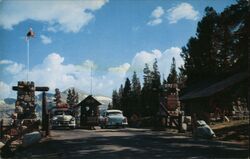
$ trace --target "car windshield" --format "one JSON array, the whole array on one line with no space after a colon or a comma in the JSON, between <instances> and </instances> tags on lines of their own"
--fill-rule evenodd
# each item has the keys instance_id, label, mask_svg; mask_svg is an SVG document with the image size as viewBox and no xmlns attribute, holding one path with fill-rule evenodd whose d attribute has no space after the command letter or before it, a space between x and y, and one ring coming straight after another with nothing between
<instances>
[{"instance_id":1,"label":"car windshield","mask_svg":"<svg viewBox=\"0 0 250 159\"><path fill-rule=\"evenodd\" d=\"M55 111L55 113L53 114L58 115L63 115L63 113L66 115L71 115L71 112L69 111L65 111L61 110L59 111Z\"/></svg>"},{"instance_id":2,"label":"car windshield","mask_svg":"<svg viewBox=\"0 0 250 159\"><path fill-rule=\"evenodd\" d=\"M122 113L120 112L107 112L107 116L114 115L122 115Z\"/></svg>"}]
</instances>

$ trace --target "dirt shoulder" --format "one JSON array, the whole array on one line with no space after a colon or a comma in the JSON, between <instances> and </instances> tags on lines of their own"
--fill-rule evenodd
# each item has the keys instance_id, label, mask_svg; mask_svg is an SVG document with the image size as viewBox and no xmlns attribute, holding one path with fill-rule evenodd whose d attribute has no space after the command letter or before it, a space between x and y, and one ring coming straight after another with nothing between
<instances>
[{"instance_id":1,"label":"dirt shoulder","mask_svg":"<svg viewBox=\"0 0 250 159\"><path fill-rule=\"evenodd\" d=\"M241 144L245 146L249 147L249 119L245 120L238 120L227 122L222 123L209 126L212 128L216 135L218 140L225 141L233 142Z\"/></svg>"}]
</instances>

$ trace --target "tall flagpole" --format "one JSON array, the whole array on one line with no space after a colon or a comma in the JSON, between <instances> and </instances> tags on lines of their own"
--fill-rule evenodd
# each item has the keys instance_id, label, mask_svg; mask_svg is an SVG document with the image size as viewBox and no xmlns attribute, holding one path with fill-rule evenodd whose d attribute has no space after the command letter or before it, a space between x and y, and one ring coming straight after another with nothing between
<instances>
[{"instance_id":1,"label":"tall flagpole","mask_svg":"<svg viewBox=\"0 0 250 159\"><path fill-rule=\"evenodd\" d=\"M92 96L92 67L91 65L90 70L91 82L90 93Z\"/></svg>"},{"instance_id":2,"label":"tall flagpole","mask_svg":"<svg viewBox=\"0 0 250 159\"><path fill-rule=\"evenodd\" d=\"M32 30L32 29L31 27L26 35L27 47L27 81L29 81L29 56L30 53L29 50L30 52L29 48L30 50L29 46L29 42L30 38L33 38L35 34Z\"/></svg>"},{"instance_id":3,"label":"tall flagpole","mask_svg":"<svg viewBox=\"0 0 250 159\"><path fill-rule=\"evenodd\" d=\"M27 81L29 81L29 39L27 39Z\"/></svg>"}]
</instances>

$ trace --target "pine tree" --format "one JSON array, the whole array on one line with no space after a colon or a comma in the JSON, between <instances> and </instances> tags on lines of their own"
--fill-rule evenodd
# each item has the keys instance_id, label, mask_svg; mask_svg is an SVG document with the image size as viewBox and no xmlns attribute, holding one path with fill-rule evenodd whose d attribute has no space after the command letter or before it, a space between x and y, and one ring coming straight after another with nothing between
<instances>
[{"instance_id":1,"label":"pine tree","mask_svg":"<svg viewBox=\"0 0 250 159\"><path fill-rule=\"evenodd\" d=\"M162 85L163 93L165 94L167 91L167 81L164 77L164 74L163 76L163 80Z\"/></svg>"},{"instance_id":2,"label":"pine tree","mask_svg":"<svg viewBox=\"0 0 250 159\"><path fill-rule=\"evenodd\" d=\"M121 83L118 94L120 99L121 99L124 91L123 85Z\"/></svg>"},{"instance_id":3,"label":"pine tree","mask_svg":"<svg viewBox=\"0 0 250 159\"><path fill-rule=\"evenodd\" d=\"M153 71L151 72L152 80L152 86L153 90L158 92L159 94L160 92L161 86L160 77L160 73L158 68L157 59L155 59L155 62L153 64Z\"/></svg>"},{"instance_id":4,"label":"pine tree","mask_svg":"<svg viewBox=\"0 0 250 159\"><path fill-rule=\"evenodd\" d=\"M187 76L187 85L191 85L204 80L213 79L222 79L230 75L242 70L242 68L247 68L248 62L248 55L247 55L250 50L250 40L249 36L250 32L250 28L249 24L250 18L249 3L245 0L240 0L236 3L226 8L223 12L219 14L211 7L205 7L205 15L200 22L198 22L196 37L191 37L188 42L186 46L182 48L182 56L185 62L184 67L185 69L182 73Z\"/></svg>"},{"instance_id":5,"label":"pine tree","mask_svg":"<svg viewBox=\"0 0 250 159\"><path fill-rule=\"evenodd\" d=\"M141 107L141 102L140 98L141 94L141 86L139 78L137 76L136 72L134 72L132 77L132 81L131 96L131 101L132 113L137 113L137 114L139 113L140 114L142 108Z\"/></svg>"},{"instance_id":6,"label":"pine tree","mask_svg":"<svg viewBox=\"0 0 250 159\"><path fill-rule=\"evenodd\" d=\"M160 99L160 97L162 93L160 78L160 73L158 69L157 59L155 59L155 62L153 64L153 71L151 72L152 80L152 86L151 95L150 108L151 116L155 116L159 109Z\"/></svg>"},{"instance_id":7,"label":"pine tree","mask_svg":"<svg viewBox=\"0 0 250 159\"><path fill-rule=\"evenodd\" d=\"M143 70L144 75L143 77L144 79L143 88L146 92L146 90L150 90L151 88L152 79L151 76L151 72L147 63L146 62L145 67Z\"/></svg>"},{"instance_id":8,"label":"pine tree","mask_svg":"<svg viewBox=\"0 0 250 159\"><path fill-rule=\"evenodd\" d=\"M78 105L79 99L78 91L75 95L75 101L74 101L76 105L77 103Z\"/></svg>"},{"instance_id":9,"label":"pine tree","mask_svg":"<svg viewBox=\"0 0 250 159\"><path fill-rule=\"evenodd\" d=\"M122 109L124 113L127 117L130 117L131 115L131 104L130 106L131 100L131 83L129 79L130 78L126 78L126 79L123 91L122 98Z\"/></svg>"},{"instance_id":10,"label":"pine tree","mask_svg":"<svg viewBox=\"0 0 250 159\"><path fill-rule=\"evenodd\" d=\"M123 84L121 84L118 92L118 102L119 104L118 105L120 110L122 110L123 106L122 107L123 102L122 104L123 100L123 95L124 89Z\"/></svg>"},{"instance_id":11,"label":"pine tree","mask_svg":"<svg viewBox=\"0 0 250 159\"><path fill-rule=\"evenodd\" d=\"M178 77L178 81L177 84L178 82L178 87L180 90L184 88L185 88L186 84L187 77L184 73L184 69L185 70L183 66L182 65L179 69L180 73L179 71Z\"/></svg>"},{"instance_id":12,"label":"pine tree","mask_svg":"<svg viewBox=\"0 0 250 159\"><path fill-rule=\"evenodd\" d=\"M78 103L79 99L78 92L77 93L73 87L72 92L72 99L73 97L72 101L73 105L79 104Z\"/></svg>"},{"instance_id":13,"label":"pine tree","mask_svg":"<svg viewBox=\"0 0 250 159\"><path fill-rule=\"evenodd\" d=\"M120 102L118 92L115 90L113 90L112 97L112 104L114 109L120 109Z\"/></svg>"},{"instance_id":14,"label":"pine tree","mask_svg":"<svg viewBox=\"0 0 250 159\"><path fill-rule=\"evenodd\" d=\"M191 37L188 42L186 46L182 48L182 56L185 62L184 66L181 70L182 75L186 82L185 84L187 87L195 85L199 83L224 80L223 79L239 72L246 71L248 67L249 63L250 41L250 3L246 0L238 0L237 3L225 8L223 12L218 13L211 7L207 7L205 10L205 15L200 22L198 22L196 37ZM239 89L242 87L239 86L237 91L242 92L247 92L247 89ZM247 93L241 93L242 98L247 98ZM230 105L229 96L227 98L228 103L222 102L226 105ZM227 93L233 96L233 89Z\"/></svg>"},{"instance_id":15,"label":"pine tree","mask_svg":"<svg viewBox=\"0 0 250 159\"><path fill-rule=\"evenodd\" d=\"M55 90L54 99L55 104L56 102L56 106L57 108L62 101L61 100L61 94L59 89L57 87Z\"/></svg>"},{"instance_id":16,"label":"pine tree","mask_svg":"<svg viewBox=\"0 0 250 159\"><path fill-rule=\"evenodd\" d=\"M149 116L150 114L151 97L151 93L152 87L151 88L152 83L151 72L147 63L146 62L145 67L143 70L143 74L144 72L143 78L144 80L142 89L141 94L141 103L142 107L141 108L141 112L142 116Z\"/></svg>"},{"instance_id":17,"label":"pine tree","mask_svg":"<svg viewBox=\"0 0 250 159\"><path fill-rule=\"evenodd\" d=\"M74 88L72 90L70 89L68 90L67 99L67 104L71 107L73 107L78 104L78 99L79 101L78 97L79 99L78 94L77 92L76 92Z\"/></svg>"},{"instance_id":18,"label":"pine tree","mask_svg":"<svg viewBox=\"0 0 250 159\"><path fill-rule=\"evenodd\" d=\"M138 97L141 93L141 86L139 78L137 76L136 72L134 72L132 78L132 88L131 88L133 93L137 95Z\"/></svg>"},{"instance_id":19,"label":"pine tree","mask_svg":"<svg viewBox=\"0 0 250 159\"><path fill-rule=\"evenodd\" d=\"M111 104L110 102L108 105L108 110L110 110L114 108Z\"/></svg>"},{"instance_id":20,"label":"pine tree","mask_svg":"<svg viewBox=\"0 0 250 159\"><path fill-rule=\"evenodd\" d=\"M125 85L124 86L123 95L124 97L128 97L130 95L131 91L131 83L129 79L130 78L126 78Z\"/></svg>"},{"instance_id":21,"label":"pine tree","mask_svg":"<svg viewBox=\"0 0 250 159\"><path fill-rule=\"evenodd\" d=\"M69 89L67 93L67 97L66 101L69 106L71 107L73 103L72 99L73 101L73 95L71 89Z\"/></svg>"},{"instance_id":22,"label":"pine tree","mask_svg":"<svg viewBox=\"0 0 250 159\"><path fill-rule=\"evenodd\" d=\"M171 67L169 75L167 79L167 83L170 84L177 84L178 77L177 73L176 68L175 58L173 56L172 61Z\"/></svg>"}]
</instances>

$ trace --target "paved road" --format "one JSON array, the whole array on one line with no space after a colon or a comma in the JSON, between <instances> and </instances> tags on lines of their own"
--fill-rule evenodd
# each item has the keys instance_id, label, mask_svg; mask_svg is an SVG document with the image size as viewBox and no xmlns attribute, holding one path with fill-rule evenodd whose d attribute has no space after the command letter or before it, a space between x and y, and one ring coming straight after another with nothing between
<instances>
[{"instance_id":1,"label":"paved road","mask_svg":"<svg viewBox=\"0 0 250 159\"><path fill-rule=\"evenodd\" d=\"M43 141L40 143L19 152L16 156L16 158L43 158L41 159L50 158L82 158L86 159L91 158L95 159L100 158L114 159L118 158L121 159L138 158L142 159L163 158L237 158L248 158L249 154L248 151L248 147L241 147L240 145L215 141L199 140L185 136L177 135L167 132L158 132L145 129L137 129L128 128L124 129L108 129L86 130L77 129L73 130L54 130L51 132L52 137Z\"/></svg>"}]
</instances>

